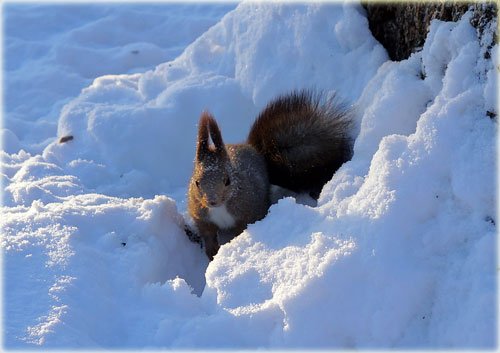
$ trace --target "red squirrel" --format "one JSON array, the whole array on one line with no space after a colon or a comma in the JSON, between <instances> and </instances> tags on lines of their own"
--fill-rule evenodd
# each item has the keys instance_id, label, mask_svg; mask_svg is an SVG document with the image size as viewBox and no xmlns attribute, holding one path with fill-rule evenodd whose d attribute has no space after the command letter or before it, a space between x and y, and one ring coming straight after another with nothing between
<instances>
[{"instance_id":1,"label":"red squirrel","mask_svg":"<svg viewBox=\"0 0 500 353\"><path fill-rule=\"evenodd\" d=\"M242 232L248 225L261 219L266 215L271 202L270 190L273 184L297 193L307 192L317 200L324 184L330 180L336 170L352 157L352 139L350 135L353 120L351 112L334 98L324 100L322 96L306 89L279 96L268 104L256 119L251 129L246 142L241 144L224 144L220 130L214 118L207 111L200 115L194 169L189 185L188 196L188 210L204 243L207 256L211 261L218 251L220 244L230 240Z\"/></svg>"}]
</instances>

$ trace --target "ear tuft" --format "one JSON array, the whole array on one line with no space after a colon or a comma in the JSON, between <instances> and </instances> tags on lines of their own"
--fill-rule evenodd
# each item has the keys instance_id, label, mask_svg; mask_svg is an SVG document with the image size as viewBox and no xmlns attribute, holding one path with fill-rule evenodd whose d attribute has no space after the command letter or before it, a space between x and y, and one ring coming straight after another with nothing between
<instances>
[{"instance_id":1,"label":"ear tuft","mask_svg":"<svg viewBox=\"0 0 500 353\"><path fill-rule=\"evenodd\" d=\"M216 121L213 117L209 121L208 125L210 136L215 147L217 152L221 153L225 152L225 147L221 134L220 130Z\"/></svg>"},{"instance_id":2,"label":"ear tuft","mask_svg":"<svg viewBox=\"0 0 500 353\"><path fill-rule=\"evenodd\" d=\"M204 156L208 153L209 149L209 134L208 127L209 121L214 118L206 111L202 113L202 114L199 120L198 126L198 130L197 147L196 154L197 160L202 160Z\"/></svg>"},{"instance_id":3,"label":"ear tuft","mask_svg":"<svg viewBox=\"0 0 500 353\"><path fill-rule=\"evenodd\" d=\"M197 154L198 160L201 160L206 154L210 150L209 145L209 135L214 145L216 152L223 154L227 153L226 152L219 127L214 117L208 112L204 111L201 115L199 122L198 129Z\"/></svg>"}]
</instances>

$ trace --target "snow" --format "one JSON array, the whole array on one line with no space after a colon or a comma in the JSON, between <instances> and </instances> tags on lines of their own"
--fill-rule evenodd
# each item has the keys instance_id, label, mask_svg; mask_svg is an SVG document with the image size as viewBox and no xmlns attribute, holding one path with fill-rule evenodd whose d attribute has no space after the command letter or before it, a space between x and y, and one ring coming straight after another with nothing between
<instances>
[{"instance_id":1,"label":"snow","mask_svg":"<svg viewBox=\"0 0 500 353\"><path fill-rule=\"evenodd\" d=\"M2 135L2 239L4 278L4 347L8 349L246 349L388 349L493 349L496 345L496 138L497 122L486 114L495 111L499 53L495 44L489 60L483 54L497 23L489 27L481 40L469 23L470 12L457 23L433 21L423 49L402 62L390 62L383 47L371 36L363 9L356 3L326 4L243 3L236 5L209 4L5 5L5 107ZM200 245L190 242L182 230L187 219L185 196L194 158L196 126L200 113L207 108L217 119L226 143L243 141L255 116L275 95L305 86L335 92L356 110L355 153L324 188L316 207L302 205L289 196L271 207L266 217L223 246L210 265ZM72 141L58 143L64 136L73 136Z\"/></svg>"},{"instance_id":2,"label":"snow","mask_svg":"<svg viewBox=\"0 0 500 353\"><path fill-rule=\"evenodd\" d=\"M5 85L5 111L9 118L4 121L4 127L12 132L23 142L22 147L29 152L38 154L52 141L56 131L58 118L61 108L75 97L98 76L104 75L143 72L178 56L186 46L219 20L234 5L212 4L150 4L138 6L131 4L30 4L8 3L3 6L5 21L4 35ZM3 147L11 153L19 150L18 145L7 140Z\"/></svg>"}]
</instances>

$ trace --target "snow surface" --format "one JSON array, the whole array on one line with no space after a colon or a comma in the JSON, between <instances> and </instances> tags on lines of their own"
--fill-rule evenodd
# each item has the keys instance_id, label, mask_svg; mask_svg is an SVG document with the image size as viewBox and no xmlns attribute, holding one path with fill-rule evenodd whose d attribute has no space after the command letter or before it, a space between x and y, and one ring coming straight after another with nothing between
<instances>
[{"instance_id":1,"label":"snow surface","mask_svg":"<svg viewBox=\"0 0 500 353\"><path fill-rule=\"evenodd\" d=\"M3 6L5 23L4 30L4 46L5 112L4 129L4 149L10 153L16 152L21 148L32 153L40 154L47 145L53 141L61 108L77 95L97 77L103 75L143 72L178 56L184 48L216 22L235 5L211 4L148 4L139 6L132 4L30 4L8 3Z\"/></svg>"},{"instance_id":2,"label":"snow surface","mask_svg":"<svg viewBox=\"0 0 500 353\"><path fill-rule=\"evenodd\" d=\"M433 21L422 51L401 62L390 62L383 47L371 36L363 9L358 4L324 4L242 3L237 6L201 5L187 14L190 4L160 9L152 5L81 5L77 17L72 6L31 5L23 10L5 6L6 93L2 159L3 204L1 221L4 277L4 346L9 349L58 348L232 348L494 348L496 344L496 143L497 123L486 114L496 110L498 56L496 44L489 60L483 55L497 23L488 27L481 42L469 23L470 13L457 23ZM355 108L357 123L354 155L325 187L315 208L284 198L270 208L269 214L222 248L210 265L200 246L189 241L183 231L186 187L192 168L197 119L208 108L218 120L226 142L242 142L257 112L275 95L305 86L335 91ZM70 142L58 143L59 137L74 136Z\"/></svg>"}]
</instances>

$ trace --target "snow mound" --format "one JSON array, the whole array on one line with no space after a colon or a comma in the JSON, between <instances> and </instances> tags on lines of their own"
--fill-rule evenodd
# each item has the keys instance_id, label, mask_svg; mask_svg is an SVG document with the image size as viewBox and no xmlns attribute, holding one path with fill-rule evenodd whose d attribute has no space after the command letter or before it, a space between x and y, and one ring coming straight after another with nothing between
<instances>
[{"instance_id":1,"label":"snow mound","mask_svg":"<svg viewBox=\"0 0 500 353\"><path fill-rule=\"evenodd\" d=\"M164 196L157 196L153 200L133 199L120 199L94 194L87 194L72 197L62 202L44 204L37 199L28 207L20 206L4 211L2 247L7 254L5 258L5 295L8 318L15 318L30 324L27 328L26 343L50 345L55 339L46 336L57 332L57 345L73 345L89 347L116 346L126 345L125 338L114 334L131 325L146 326L150 315L156 315L161 309L153 302L158 301L156 292L168 291L171 285L187 287L184 280L200 295L205 283L203 274L208 261L203 255L200 248L188 240L183 231L183 220L177 212L174 201ZM10 332L7 325L7 343L23 332ZM127 335L130 344L139 344L142 335L135 337ZM46 297L40 299L40 293L45 293ZM32 315L39 316L36 321Z\"/></svg>"},{"instance_id":2,"label":"snow mound","mask_svg":"<svg viewBox=\"0 0 500 353\"><path fill-rule=\"evenodd\" d=\"M40 153L53 140L57 130L57 121L62 107L80 94L82 89L92 83L94 78L101 75L140 72L177 57L185 47L219 20L222 15L233 8L235 4L119 4L29 4L9 3L3 6L4 22L5 103L5 134L13 135L22 142L22 148L31 153ZM18 152L20 146L10 139L4 142L3 148L10 153Z\"/></svg>"},{"instance_id":3,"label":"snow mound","mask_svg":"<svg viewBox=\"0 0 500 353\"><path fill-rule=\"evenodd\" d=\"M133 189L140 195L153 195L186 185L191 173L197 122L201 112L208 108L217 118L226 142L242 142L258 111L275 95L297 88L308 87L337 91L345 100L354 101L360 94L363 87L386 57L385 51L372 38L366 25L366 20L356 8L348 7L342 9L335 5L317 6L299 6L258 4L241 4L233 15L225 17L190 46L176 59L144 74L99 77L62 111L58 129L58 136L74 135L74 140L67 144L52 143L44 152L44 158L61 165L79 159L105 165L110 173L110 178L100 178L101 186L115 183L119 176L142 179ZM353 34L345 35L352 28L356 28ZM87 181L81 177L82 184L87 185ZM293 57L293 69L289 64ZM114 195L121 196L119 189ZM274 55L270 61L269 52Z\"/></svg>"},{"instance_id":4,"label":"snow mound","mask_svg":"<svg viewBox=\"0 0 500 353\"><path fill-rule=\"evenodd\" d=\"M372 37L362 8L355 4L241 4L191 44L180 56L147 72L98 77L61 111L57 137L73 136L72 141L48 144L41 155L2 152L4 194L1 225L5 272L5 343L8 348L229 348L233 349L334 348L493 348L496 343L496 257L495 153L497 122L488 115L496 106L498 47L487 49L486 39L497 27L493 22L480 40L470 22L469 12L458 23L433 22L423 49L402 62L389 62L383 48ZM317 207L309 207L287 197L271 207L268 215L223 247L210 265L198 244L190 243L183 232L186 184L191 173L197 120L203 109L209 109L218 120L226 143L242 141L258 111L275 95L305 86L336 92L355 107L357 136L352 160L344 164L322 191ZM491 59L485 59L484 50L491 50Z\"/></svg>"}]
</instances>

